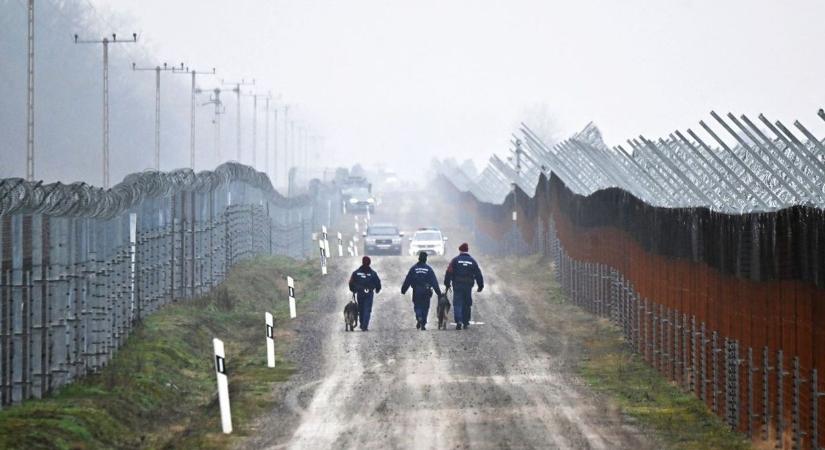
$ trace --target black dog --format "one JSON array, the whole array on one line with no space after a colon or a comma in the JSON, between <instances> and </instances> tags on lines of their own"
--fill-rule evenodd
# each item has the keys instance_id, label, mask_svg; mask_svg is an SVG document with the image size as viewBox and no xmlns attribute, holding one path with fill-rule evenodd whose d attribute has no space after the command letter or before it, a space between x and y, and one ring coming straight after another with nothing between
<instances>
[{"instance_id":1,"label":"black dog","mask_svg":"<svg viewBox=\"0 0 825 450\"><path fill-rule=\"evenodd\" d=\"M438 316L438 329L446 329L447 323L447 317L449 313L451 305L446 293L438 297L437 318Z\"/></svg>"},{"instance_id":2,"label":"black dog","mask_svg":"<svg viewBox=\"0 0 825 450\"><path fill-rule=\"evenodd\" d=\"M348 331L354 331L354 330L358 324L358 306L356 302L354 296L352 300L346 304L344 310L345 330Z\"/></svg>"}]
</instances>

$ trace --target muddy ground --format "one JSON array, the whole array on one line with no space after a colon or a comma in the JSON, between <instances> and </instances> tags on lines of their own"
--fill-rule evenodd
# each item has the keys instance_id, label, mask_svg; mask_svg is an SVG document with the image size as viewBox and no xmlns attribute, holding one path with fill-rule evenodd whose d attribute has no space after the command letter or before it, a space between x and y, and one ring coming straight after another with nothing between
<instances>
[{"instance_id":1,"label":"muddy ground","mask_svg":"<svg viewBox=\"0 0 825 450\"><path fill-rule=\"evenodd\" d=\"M408 256L374 256L373 267L381 275L385 288L376 298L369 332L345 332L341 310L349 297L346 284L349 272L358 266L354 258L334 260L320 299L291 324L299 336L299 343L289 354L299 371L277 390L278 406L256 424L253 436L241 443L240 448L533 448L659 448L658 443L621 414L608 401L592 393L572 371L580 352L553 326L565 318L550 314L545 296L523 283L501 262L476 254L488 282L485 291L474 295L473 322L469 330L436 330L435 307L431 309L428 331L416 331L410 296L400 295L400 284L415 258ZM407 231L423 225L439 225L450 232L450 255L462 240L468 239L454 223L438 223L449 215L435 214L418 194L386 198L373 221L394 221ZM447 259L431 258L430 263L442 279Z\"/></svg>"}]
</instances>

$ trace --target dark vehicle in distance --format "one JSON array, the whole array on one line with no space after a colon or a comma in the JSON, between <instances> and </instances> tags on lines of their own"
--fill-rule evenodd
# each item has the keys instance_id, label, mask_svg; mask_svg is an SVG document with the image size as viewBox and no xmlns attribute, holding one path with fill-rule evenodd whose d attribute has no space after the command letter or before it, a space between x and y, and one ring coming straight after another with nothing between
<instances>
[{"instance_id":1,"label":"dark vehicle in distance","mask_svg":"<svg viewBox=\"0 0 825 450\"><path fill-rule=\"evenodd\" d=\"M363 234L364 240L364 254L376 254L381 253L402 255L402 239L404 235L395 225L387 223L381 224L371 224Z\"/></svg>"},{"instance_id":2,"label":"dark vehicle in distance","mask_svg":"<svg viewBox=\"0 0 825 450\"><path fill-rule=\"evenodd\" d=\"M374 212L375 200L372 194L372 185L364 176L348 176L342 181L340 193L344 213L351 212L365 212L367 211Z\"/></svg>"},{"instance_id":3,"label":"dark vehicle in distance","mask_svg":"<svg viewBox=\"0 0 825 450\"><path fill-rule=\"evenodd\" d=\"M351 189L347 192L348 198L345 202L345 210L350 213L355 212L374 212L375 208L375 199L367 188L361 187L356 187Z\"/></svg>"}]
</instances>

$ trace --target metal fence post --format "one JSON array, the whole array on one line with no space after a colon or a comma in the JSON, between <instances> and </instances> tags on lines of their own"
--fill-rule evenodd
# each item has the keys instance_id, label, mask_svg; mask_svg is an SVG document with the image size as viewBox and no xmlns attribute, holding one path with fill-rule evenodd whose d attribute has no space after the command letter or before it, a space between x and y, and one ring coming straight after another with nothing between
<instances>
[{"instance_id":1,"label":"metal fence post","mask_svg":"<svg viewBox=\"0 0 825 450\"><path fill-rule=\"evenodd\" d=\"M777 392L776 399L777 405L776 409L777 427L776 439L777 441L777 448L783 448L783 437L785 429L784 398L784 378L788 373L783 369L784 365L784 358L783 351L779 350L777 353L776 367L777 383Z\"/></svg>"},{"instance_id":2,"label":"metal fence post","mask_svg":"<svg viewBox=\"0 0 825 450\"><path fill-rule=\"evenodd\" d=\"M770 371L774 369L770 364L770 354L768 346L763 346L762 367L762 405L763 409L762 414L762 438L765 442L769 440L770 424L771 419L769 379Z\"/></svg>"}]
</instances>

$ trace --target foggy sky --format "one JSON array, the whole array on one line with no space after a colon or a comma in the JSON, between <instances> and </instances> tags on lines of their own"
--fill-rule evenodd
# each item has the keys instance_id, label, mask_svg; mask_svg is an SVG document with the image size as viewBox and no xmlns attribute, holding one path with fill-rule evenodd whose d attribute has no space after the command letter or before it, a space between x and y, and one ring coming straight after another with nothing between
<instances>
[{"instance_id":1,"label":"foggy sky","mask_svg":"<svg viewBox=\"0 0 825 450\"><path fill-rule=\"evenodd\" d=\"M655 138L678 128L694 127L712 109L752 114L763 112L775 119L800 119L821 137L825 128L814 112L825 103L825 63L818 50L825 39L825 2L814 0L779 2L766 0L598 1L485 0L463 1L425 0L408 1L256 0L233 1L199 0L91 0L103 14L117 14L126 34L133 29L141 34L141 47L158 61L184 61L199 67L217 67L222 78L256 77L261 89L270 89L296 108L296 116L326 136L329 163L382 163L407 175L418 175L433 156L471 157L483 163L491 153L506 151L511 131L520 120L553 121L559 138L573 133L592 120L599 125L608 144L616 144L642 133ZM151 76L141 81L151 88ZM185 120L188 107L180 105Z\"/></svg>"}]
</instances>

